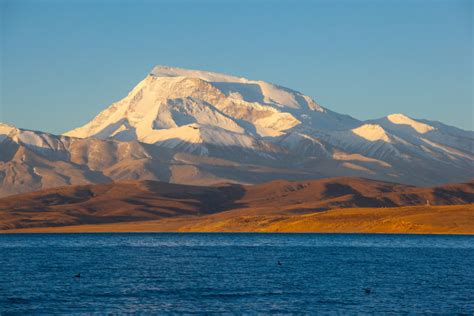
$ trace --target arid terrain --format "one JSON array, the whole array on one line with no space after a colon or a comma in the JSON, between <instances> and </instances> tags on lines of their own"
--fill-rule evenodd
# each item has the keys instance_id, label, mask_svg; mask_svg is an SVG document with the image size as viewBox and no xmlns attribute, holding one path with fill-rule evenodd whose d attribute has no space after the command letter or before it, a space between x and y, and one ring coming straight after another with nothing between
<instances>
[{"instance_id":1,"label":"arid terrain","mask_svg":"<svg viewBox=\"0 0 474 316\"><path fill-rule=\"evenodd\" d=\"M75 233L98 232L254 232L309 233L400 233L423 234L474 234L474 205L455 205L453 206L415 206L388 208L359 208L337 209L302 215L244 215L240 216L233 213L222 213L214 215L198 217L180 217L168 219L131 222L123 222L108 224L90 224L55 227L44 227L4 230L3 233Z\"/></svg>"},{"instance_id":2,"label":"arid terrain","mask_svg":"<svg viewBox=\"0 0 474 316\"><path fill-rule=\"evenodd\" d=\"M202 232L357 232L380 233L435 233L474 234L474 182L447 185L430 188L423 188L360 178L350 178L344 177L310 181L274 181L258 185L246 185L226 184L204 187L149 181L128 181L95 185L68 186L12 196L0 199L0 228L2 233L29 232Z\"/></svg>"}]
</instances>

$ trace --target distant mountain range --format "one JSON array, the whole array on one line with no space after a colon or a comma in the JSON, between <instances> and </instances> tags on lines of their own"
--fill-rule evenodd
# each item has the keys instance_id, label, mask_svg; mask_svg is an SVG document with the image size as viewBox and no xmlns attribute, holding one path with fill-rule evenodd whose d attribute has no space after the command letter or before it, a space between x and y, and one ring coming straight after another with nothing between
<instances>
[{"instance_id":1,"label":"distant mountain range","mask_svg":"<svg viewBox=\"0 0 474 316\"><path fill-rule=\"evenodd\" d=\"M95 184L121 180L156 180L174 183L201 185L224 183L252 184L278 179L304 180L341 176L355 176L423 186L465 181L474 178L474 133L432 121L410 118L402 114L394 114L379 119L364 121L330 111L302 93L266 82L250 80L222 74L161 66L157 66L123 99L111 105L84 126L59 135L27 130L0 123L0 196L66 185Z\"/></svg>"}]
</instances>

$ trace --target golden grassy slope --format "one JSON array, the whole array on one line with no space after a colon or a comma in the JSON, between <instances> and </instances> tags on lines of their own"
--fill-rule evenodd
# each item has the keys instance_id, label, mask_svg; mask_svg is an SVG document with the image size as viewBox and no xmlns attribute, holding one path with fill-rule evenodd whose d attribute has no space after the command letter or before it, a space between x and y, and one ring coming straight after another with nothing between
<instances>
[{"instance_id":1,"label":"golden grassy slope","mask_svg":"<svg viewBox=\"0 0 474 316\"><path fill-rule=\"evenodd\" d=\"M415 206L388 208L355 208L337 209L301 215L249 215L248 211L243 214L237 210L198 217L194 216L188 216L149 221L127 222L108 224L81 225L58 227L51 227L18 229L3 231L3 233L63 233L100 232L295 232L334 233L402 233L425 234L474 234L474 204L468 205L434 206Z\"/></svg>"}]
</instances>

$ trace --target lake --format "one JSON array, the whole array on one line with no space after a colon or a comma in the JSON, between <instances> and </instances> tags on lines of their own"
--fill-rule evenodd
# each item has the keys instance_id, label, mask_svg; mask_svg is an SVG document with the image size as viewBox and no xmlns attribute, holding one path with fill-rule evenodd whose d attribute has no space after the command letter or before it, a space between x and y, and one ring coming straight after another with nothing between
<instances>
[{"instance_id":1,"label":"lake","mask_svg":"<svg viewBox=\"0 0 474 316\"><path fill-rule=\"evenodd\" d=\"M279 313L283 314L304 313L349 313L474 314L474 236L330 234L158 234L56 234L0 235L0 314L39 314L140 313Z\"/></svg>"}]
</instances>

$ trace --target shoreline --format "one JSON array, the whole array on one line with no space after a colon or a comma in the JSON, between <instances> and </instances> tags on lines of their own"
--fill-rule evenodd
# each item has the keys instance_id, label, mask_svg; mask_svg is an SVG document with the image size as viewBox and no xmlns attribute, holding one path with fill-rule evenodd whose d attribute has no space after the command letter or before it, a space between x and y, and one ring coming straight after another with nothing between
<instances>
[{"instance_id":1,"label":"shoreline","mask_svg":"<svg viewBox=\"0 0 474 316\"><path fill-rule=\"evenodd\" d=\"M430 236L474 236L474 233L440 233L436 232L430 233L406 232L373 232L369 233L363 232L262 232L244 231L234 232L230 231L220 232L190 232L168 231L76 231L50 231L46 232L38 231L31 231L15 230L10 232L0 231L0 235L56 235L60 234L77 235L81 234L92 235L101 234L105 235L122 234L159 234L194 235L203 234L224 235L228 234L239 235L255 234L262 235L270 235L274 234L281 235L307 235L311 234L318 235L404 235L411 236L409 235Z\"/></svg>"}]
</instances>

